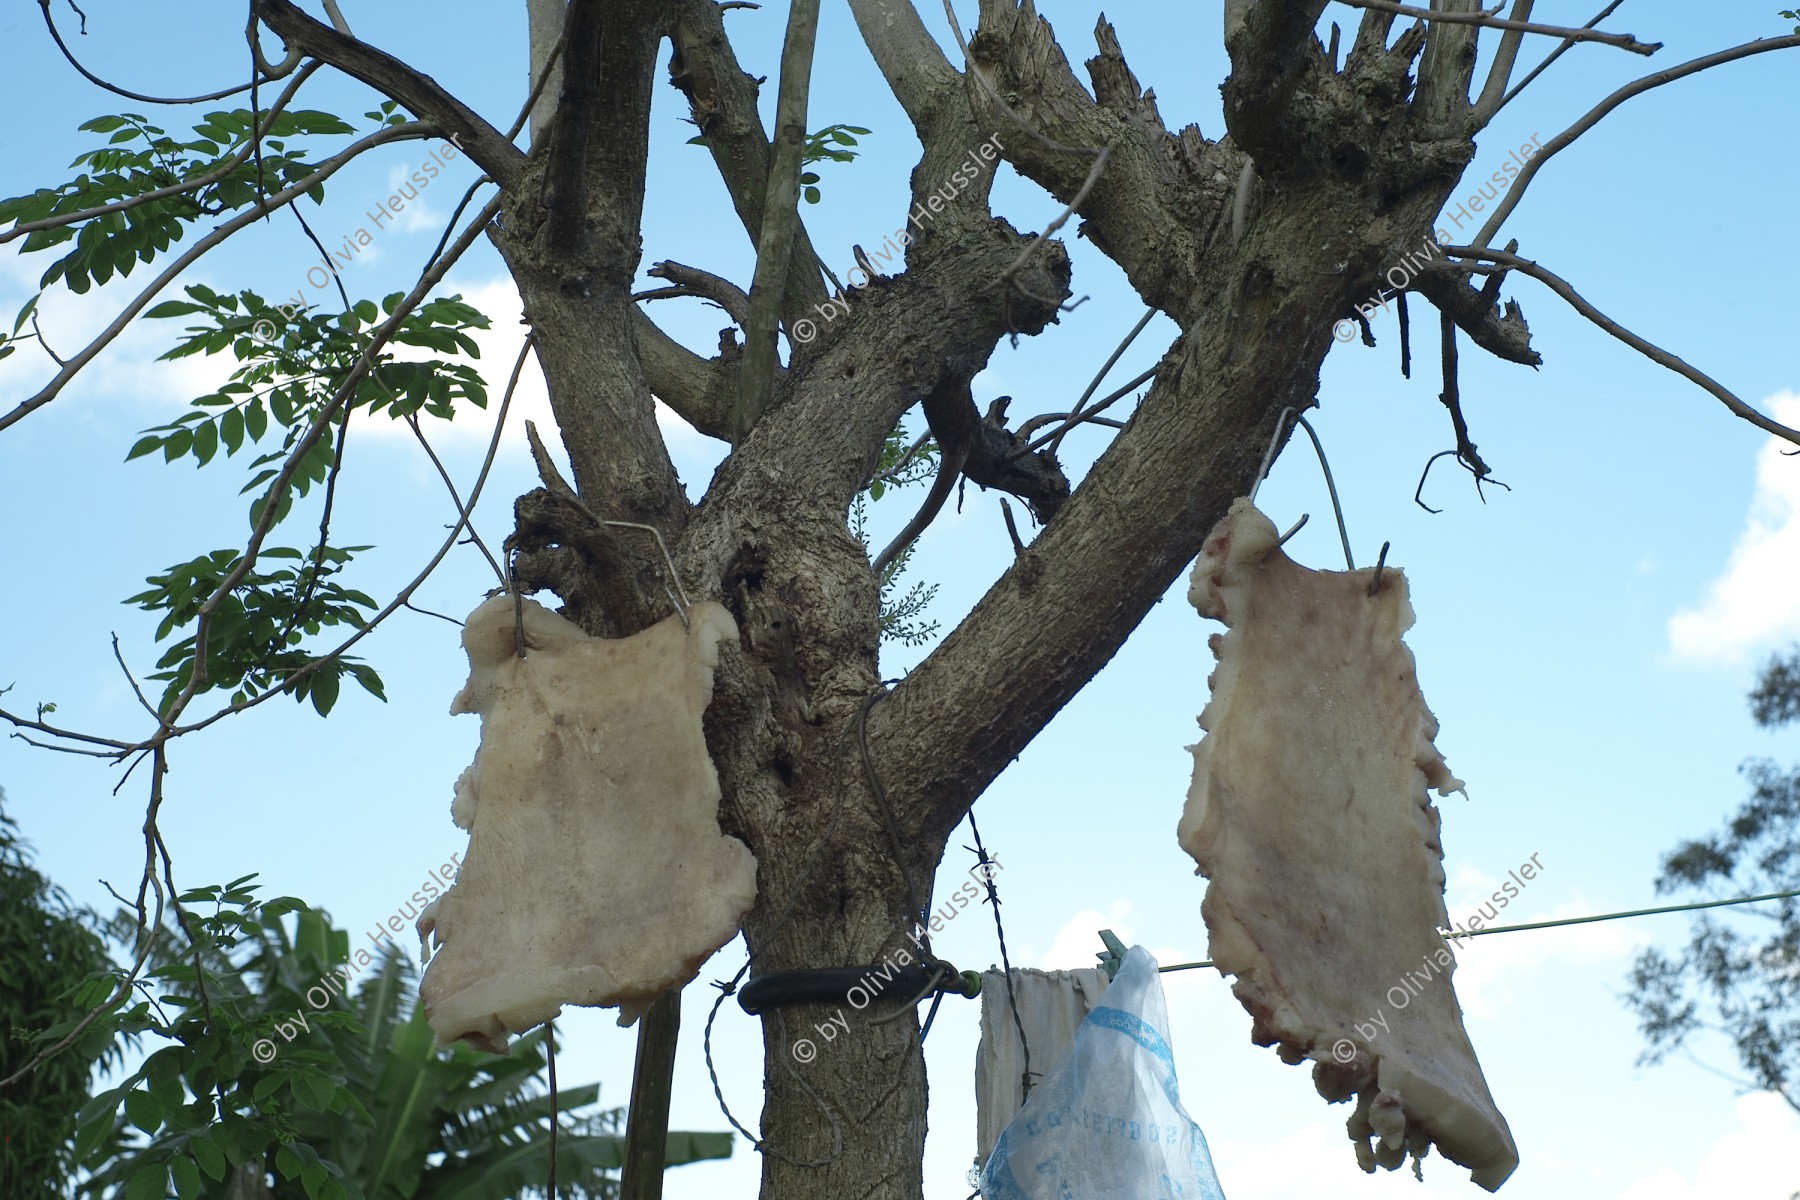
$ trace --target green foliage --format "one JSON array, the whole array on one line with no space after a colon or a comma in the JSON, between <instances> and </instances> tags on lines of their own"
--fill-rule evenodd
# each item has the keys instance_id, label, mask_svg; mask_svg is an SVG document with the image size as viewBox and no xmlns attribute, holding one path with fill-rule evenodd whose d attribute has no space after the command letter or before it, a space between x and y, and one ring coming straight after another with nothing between
<instances>
[{"instance_id":1,"label":"green foliage","mask_svg":"<svg viewBox=\"0 0 1800 1200\"><path fill-rule=\"evenodd\" d=\"M164 359L231 351L241 364L218 391L196 398L183 416L146 431L125 456L130 460L159 454L164 463L191 456L198 467L269 440L271 447L248 462L251 525L261 520L268 498L263 493L344 384L367 343L362 330L395 312L404 295L360 301L350 311L329 314L272 307L252 290L224 296L198 283L185 289L190 299L165 301L147 312L151 318L200 317ZM262 559L289 559L301 565L248 573L222 600L207 628L206 687L233 689L233 704L281 686L325 715L334 704L346 675L382 699L381 679L373 668L345 656L293 678L321 657L302 648L304 638L332 626L364 627L362 608L378 608L370 597L333 580L365 546L333 547L322 543L308 553L284 547L262 549ZM384 350L323 435L305 452L275 500L275 525L290 516L296 499L329 482L337 467L350 415L360 409L398 419L423 413L448 421L461 402L486 407L487 389L475 367L438 358L400 363ZM235 552L221 549L148 577L153 587L125 601L166 614L156 634L159 641L196 621L202 604L242 560ZM428 301L406 316L392 341L446 355L480 356L470 331L489 327L484 315L455 296ZM152 679L167 682L162 710L185 688L196 659L197 629L166 650Z\"/></svg>"},{"instance_id":2,"label":"green foliage","mask_svg":"<svg viewBox=\"0 0 1800 1200\"><path fill-rule=\"evenodd\" d=\"M166 931L151 960L155 1000L144 999L116 1016L118 1028L161 1040L134 1075L81 1108L78 1146L91 1177L80 1185L80 1195L91 1200L125 1200L174 1192L181 1200L227 1200L236 1184L262 1185L271 1200L509 1200L540 1190L548 1168L549 1099L537 1081L545 1066L543 1029L517 1041L509 1055L484 1054L460 1046L439 1051L414 995L415 971L391 941L378 957L359 947L352 966L348 932L333 928L326 914L288 898L259 903L249 878L186 893L184 904L212 906L211 914L186 913L193 945L175 930ZM559 1189L564 1196L614 1197L622 1144L619 1111L597 1112L598 1085L561 1090L557 1166ZM729 1134L671 1134L680 1161L730 1155ZM352 993L346 981L371 964L374 971Z\"/></svg>"},{"instance_id":3,"label":"green foliage","mask_svg":"<svg viewBox=\"0 0 1800 1200\"><path fill-rule=\"evenodd\" d=\"M803 165L819 161L852 162L859 152L854 149L858 144L856 135L869 136L870 129L843 124L834 124L809 135L803 157ZM802 194L807 203L816 204L820 202L819 175L815 172L804 172L801 176Z\"/></svg>"},{"instance_id":4,"label":"green foliage","mask_svg":"<svg viewBox=\"0 0 1800 1200\"><path fill-rule=\"evenodd\" d=\"M146 318L200 316L205 323L187 326L188 336L160 357L163 361L230 350L241 365L218 391L196 398L182 418L150 429L129 451L127 460L161 451L166 462L191 454L204 466L222 445L228 457L266 435L271 415L283 432L280 446L249 464L256 473L242 491L249 492L276 478L277 468L344 384L368 342L361 330L393 315L404 295L393 292L379 305L365 298L348 311L328 314L271 306L252 290L223 296L202 285L187 286L188 301L169 300L146 311ZM401 418L421 412L450 421L460 400L485 409L488 394L479 372L472 366L440 359L400 362L384 349L370 372L358 381L349 406ZM490 327L483 313L454 296L424 302L401 322L390 343L479 358L479 347L468 331ZM323 438L295 480L302 496L310 483L323 482L332 457L331 444Z\"/></svg>"},{"instance_id":5,"label":"green foliage","mask_svg":"<svg viewBox=\"0 0 1800 1200\"><path fill-rule=\"evenodd\" d=\"M1778 14L1783 17L1796 22L1793 33L1800 34L1800 10L1780 10Z\"/></svg>"},{"instance_id":6,"label":"green foliage","mask_svg":"<svg viewBox=\"0 0 1800 1200\"><path fill-rule=\"evenodd\" d=\"M327 514L350 415L359 409L412 420L420 412L448 421L463 403L486 407L486 387L475 366L451 359L480 357L469 331L488 328L488 318L456 296L423 303L400 323L391 345L428 350L424 361L399 361L385 348L317 438L310 437L368 345L367 328L395 312L404 294L360 301L337 314L270 302L249 289L224 295L194 283L183 300L164 301L145 312L147 318L198 317L163 359L230 352L239 364L218 391L196 398L181 416L145 431L125 457L191 458L198 467L248 450L249 520L254 527L273 503L271 528L291 516L297 500L323 484ZM29 224L122 204L114 210L25 235L21 252L57 255L40 279L40 289L61 281L77 294L150 261L183 237L186 226L255 205L259 197L306 179L315 169L304 149L286 140L352 134L355 127L331 113L299 109L274 116L237 109L211 112L181 141L135 112L101 117L80 126L108 140L73 160L82 173L68 183L0 201L0 223ZM205 631L206 688L232 688L234 704L281 686L324 715L333 705L346 675L380 698L382 683L373 668L350 659L326 661L301 646L305 638L337 624L361 629L372 600L335 580L362 547L332 547L325 519L309 554L279 547L261 553L302 563L249 573L222 598ZM159 641L186 627L187 636L166 649L152 678L166 683L164 713L195 670L199 608L240 560L230 551L201 555L148 578L153 587L126 601L164 614ZM42 295L28 300L0 345L0 359L15 351ZM389 100L366 116L378 125L404 124L407 117ZM249 142L259 119L269 123L253 154ZM283 466L310 439L290 474ZM191 190L145 198L187 184ZM306 193L322 201L322 185Z\"/></svg>"},{"instance_id":7,"label":"green foliage","mask_svg":"<svg viewBox=\"0 0 1800 1200\"><path fill-rule=\"evenodd\" d=\"M322 546L309 555L288 547L264 547L260 559L286 560L307 565L249 572L224 596L207 628L206 679L209 688L232 688L234 704L273 688L288 688L298 702L310 698L319 715L327 715L337 698L343 676L350 676L368 692L385 701L382 682L374 669L349 655L340 656L302 677L292 678L316 658L299 647L304 637L341 624L358 630L366 624L359 607L374 610L377 602L362 592L345 588L330 578L364 546L337 548ZM196 619L201 605L241 562L241 552L227 547L147 579L154 587L127 599L145 610L166 612L156 634L159 640ZM192 675L196 658L196 635L176 641L159 660L152 680L168 682L158 710L165 712Z\"/></svg>"},{"instance_id":8,"label":"green foliage","mask_svg":"<svg viewBox=\"0 0 1800 1200\"><path fill-rule=\"evenodd\" d=\"M802 166L821 161L852 162L857 156L858 136L868 136L872 130L839 122L808 135L802 159ZM801 175L802 195L807 203L818 204L823 195L818 186L821 177L815 172L806 171ZM706 139L703 133L688 140L689 145L706 145Z\"/></svg>"},{"instance_id":9,"label":"green foliage","mask_svg":"<svg viewBox=\"0 0 1800 1200\"><path fill-rule=\"evenodd\" d=\"M891 489L932 479L939 454L935 442L927 436L917 452L908 454L911 445L902 422L888 435L868 487L853 499L849 516L851 533L869 550L866 528L868 503L882 499ZM922 622L917 619L938 593L938 584L915 583L904 595L895 598L900 579L914 552L910 545L885 566L880 584L880 627L882 640L896 640L909 647L924 644L937 634L940 622Z\"/></svg>"},{"instance_id":10,"label":"green foliage","mask_svg":"<svg viewBox=\"0 0 1800 1200\"><path fill-rule=\"evenodd\" d=\"M1634 964L1629 1004L1637 1014L1647 1045L1640 1062L1657 1063L1702 1029L1719 1031L1731 1038L1741 1064L1758 1087L1780 1093L1800 1112L1800 901L1790 898L1758 913L1774 920L1760 940L1712 915L1696 917L1688 946L1676 957L1654 949L1642 952ZM1741 768L1753 787L1751 797L1717 835L1686 842L1665 858L1657 890L1689 889L1711 898L1800 890L1800 767L1784 772L1769 760L1750 760ZM1770 729L1800 718L1800 646L1767 664L1752 695L1752 712L1760 725Z\"/></svg>"},{"instance_id":11,"label":"green foliage","mask_svg":"<svg viewBox=\"0 0 1800 1200\"><path fill-rule=\"evenodd\" d=\"M71 906L66 895L30 866L29 848L17 835L17 826L0 812L0 1078L9 1077L26 1065L40 1047L30 1040L36 1031L71 1021L82 1011L70 995L110 965L103 940L92 929L93 915ZM89 1078L95 1064L116 1062L119 1053L104 1036L89 1038L40 1064L30 1075L0 1093L0 1195L9 1200L60 1200L73 1168L71 1138L75 1129L75 1113L87 1096Z\"/></svg>"},{"instance_id":12,"label":"green foliage","mask_svg":"<svg viewBox=\"0 0 1800 1200\"><path fill-rule=\"evenodd\" d=\"M355 130L332 113L302 110L279 113L263 139L261 153L232 162L247 146L254 119L249 109L210 112L194 129L195 137L182 142L135 112L96 118L79 126L83 131L111 135L105 145L77 156L70 166L85 169L68 183L0 201L0 222L30 223L85 211L216 175L203 186L59 227L36 230L23 239L23 254L75 243L45 270L38 285L45 289L60 279L77 295L117 274L127 277L139 262L148 263L183 237L184 226L254 204L261 190L276 191L302 180L314 170L301 148L287 148L286 137L348 134ZM323 201L323 187L308 193L316 202Z\"/></svg>"}]
</instances>

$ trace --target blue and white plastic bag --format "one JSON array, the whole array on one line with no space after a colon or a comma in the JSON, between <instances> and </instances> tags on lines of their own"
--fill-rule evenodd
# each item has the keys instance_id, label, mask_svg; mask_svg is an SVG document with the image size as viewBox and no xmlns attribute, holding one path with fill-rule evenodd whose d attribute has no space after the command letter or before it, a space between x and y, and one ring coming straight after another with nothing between
<instances>
[{"instance_id":1,"label":"blue and white plastic bag","mask_svg":"<svg viewBox=\"0 0 1800 1200\"><path fill-rule=\"evenodd\" d=\"M1224 1200L1202 1131L1182 1108L1168 1035L1167 1009L1154 958L1139 945L1126 954L1117 975L1077 1031L1067 1052L1033 1089L1028 1100L997 1141L980 1178L981 1196L992 1200Z\"/></svg>"}]
</instances>

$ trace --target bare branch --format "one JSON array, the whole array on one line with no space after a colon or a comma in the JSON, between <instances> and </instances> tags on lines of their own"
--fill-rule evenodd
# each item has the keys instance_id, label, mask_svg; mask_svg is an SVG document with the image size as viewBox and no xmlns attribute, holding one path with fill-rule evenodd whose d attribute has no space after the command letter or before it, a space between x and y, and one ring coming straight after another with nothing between
<instances>
[{"instance_id":1,"label":"bare branch","mask_svg":"<svg viewBox=\"0 0 1800 1200\"><path fill-rule=\"evenodd\" d=\"M872 560L871 568L879 577L889 564L920 536L943 508L961 475L962 465L967 456L967 448L944 449L936 477L920 508L883 551Z\"/></svg>"},{"instance_id":2,"label":"bare branch","mask_svg":"<svg viewBox=\"0 0 1800 1200\"><path fill-rule=\"evenodd\" d=\"M778 323L797 225L802 159L805 147L808 98L821 0L794 0L790 8L783 53L772 160L764 194L765 202L745 333L745 351L738 378L739 394L734 420L734 444L741 444L771 401L778 358Z\"/></svg>"},{"instance_id":3,"label":"bare branch","mask_svg":"<svg viewBox=\"0 0 1800 1200\"><path fill-rule=\"evenodd\" d=\"M1056 442L1070 429L1079 424L1097 422L1101 412L1153 378L1163 366L1159 363L1120 387L1092 407L1080 413L1067 414L1065 426L1030 443L1015 453L1017 457L1036 451L1047 445ZM1048 418L1035 418L1022 425L1018 435L1022 439L1042 420Z\"/></svg>"},{"instance_id":4,"label":"bare branch","mask_svg":"<svg viewBox=\"0 0 1800 1200\"><path fill-rule=\"evenodd\" d=\"M1504 221L1521 200L1530 182L1546 162L1630 98L1666 84L1711 68L1751 56L1772 51L1800 47L1800 33L1772 39L1761 39L1683 63L1641 78L1616 90L1562 133L1554 137L1522 169L1503 199L1472 241L1479 247L1488 247Z\"/></svg>"},{"instance_id":5,"label":"bare branch","mask_svg":"<svg viewBox=\"0 0 1800 1200\"><path fill-rule=\"evenodd\" d=\"M43 389L0 417L0 431L54 400L70 380L120 334L140 311L165 287L192 264L231 235L308 192L365 151L386 143L430 137L436 132L416 122L377 130L324 162L312 174L269 197L259 199L252 207L206 234L158 275L90 344L71 358Z\"/></svg>"},{"instance_id":6,"label":"bare branch","mask_svg":"<svg viewBox=\"0 0 1800 1200\"><path fill-rule=\"evenodd\" d=\"M1337 0L1349 6L1386 12L1428 21L1479 26L1498 29L1555 36L1571 41L1589 41L1612 46L1647 56L1662 48L1662 43L1643 43L1629 35L1503 19L1496 15L1505 5L1497 5L1494 9L1471 12L1460 12L1424 9L1385 0Z\"/></svg>"},{"instance_id":7,"label":"bare branch","mask_svg":"<svg viewBox=\"0 0 1800 1200\"><path fill-rule=\"evenodd\" d=\"M1517 27L1519 23L1528 21L1536 0L1516 0L1510 18L1515 27L1508 29L1501 40L1483 88L1474 105L1474 117L1478 128L1484 126L1501 104L1524 38L1524 30ZM1563 45L1574 44L1566 38Z\"/></svg>"},{"instance_id":8,"label":"bare branch","mask_svg":"<svg viewBox=\"0 0 1800 1200\"><path fill-rule=\"evenodd\" d=\"M1067 416L1073 418L1081 416L1087 402L1104 378L1155 316L1158 310L1151 306L1115 348L1096 373ZM1072 424L1056 434L1049 445L1053 454L1059 450L1062 438ZM1027 421L1017 433L1023 439L1033 422Z\"/></svg>"},{"instance_id":9,"label":"bare branch","mask_svg":"<svg viewBox=\"0 0 1800 1200\"><path fill-rule=\"evenodd\" d=\"M1657 363L1683 376L1713 395L1738 417L1777 437L1800 446L1800 433L1765 416L1707 375L1613 321L1581 296L1563 279L1534 262L1511 253L1474 247L1445 247L1446 255L1489 260L1522 272L1542 282L1585 317L1613 336Z\"/></svg>"},{"instance_id":10,"label":"bare branch","mask_svg":"<svg viewBox=\"0 0 1800 1200\"><path fill-rule=\"evenodd\" d=\"M1509 300L1503 309L1498 304L1498 293L1504 273L1492 275L1483 289L1478 290L1468 285L1465 269L1434 262L1430 268L1418 272L1410 286L1457 323L1478 347L1506 361L1534 367L1542 365L1542 355L1531 346L1530 330L1519 304Z\"/></svg>"},{"instance_id":11,"label":"bare branch","mask_svg":"<svg viewBox=\"0 0 1800 1200\"><path fill-rule=\"evenodd\" d=\"M531 97L524 108L530 119L532 148L544 144L556 107L556 98L561 93L563 73L559 63L564 40L569 8L568 0L526 0L530 54L528 80L534 80Z\"/></svg>"},{"instance_id":12,"label":"bare branch","mask_svg":"<svg viewBox=\"0 0 1800 1200\"><path fill-rule=\"evenodd\" d=\"M1422 131L1459 140L1471 124L1470 91L1476 65L1480 28L1453 18L1481 14L1481 0L1435 0L1430 11L1442 19L1413 27L1425 34L1411 110Z\"/></svg>"},{"instance_id":13,"label":"bare branch","mask_svg":"<svg viewBox=\"0 0 1800 1200\"><path fill-rule=\"evenodd\" d=\"M694 124L698 127L742 224L754 241L763 229L765 196L773 154L757 105L758 84L739 64L724 29L721 6L710 0L677 0L671 36L675 51L669 64L670 82L688 98ZM783 314L790 319L827 299L821 263L802 222L796 231Z\"/></svg>"},{"instance_id":14,"label":"bare branch","mask_svg":"<svg viewBox=\"0 0 1800 1200\"><path fill-rule=\"evenodd\" d=\"M1564 40L1516 85L1509 89L1494 108L1495 113L1507 104L1560 57L1577 43L1572 40ZM1592 29L1623 4L1625 0L1613 0L1582 28ZM1488 112L1483 119L1483 123L1492 118L1493 112Z\"/></svg>"},{"instance_id":15,"label":"bare branch","mask_svg":"<svg viewBox=\"0 0 1800 1200\"><path fill-rule=\"evenodd\" d=\"M632 330L638 358L648 389L703 435L727 442L731 441L731 422L737 394L734 372L741 353L728 326L721 334L721 356L708 361L671 337L640 309L633 314Z\"/></svg>"},{"instance_id":16,"label":"bare branch","mask_svg":"<svg viewBox=\"0 0 1800 1200\"><path fill-rule=\"evenodd\" d=\"M430 78L396 58L312 18L290 0L256 0L264 23L289 45L330 64L381 92L437 126L506 191L513 189L525 164L525 156L509 139Z\"/></svg>"},{"instance_id":17,"label":"bare branch","mask_svg":"<svg viewBox=\"0 0 1800 1200\"><path fill-rule=\"evenodd\" d=\"M728 280L715 274L679 263L666 260L655 264L644 273L650 277L666 279L688 294L711 300L724 310L742 327L749 319L751 301L749 295Z\"/></svg>"},{"instance_id":18,"label":"bare branch","mask_svg":"<svg viewBox=\"0 0 1800 1200\"><path fill-rule=\"evenodd\" d=\"M50 0L37 0L41 13L52 39L67 62L88 81L107 91L131 100L152 104L177 105L209 102L227 98L250 90L250 83L198 96L179 98L157 97L138 93L119 87L92 73L77 60L62 38L53 18ZM86 32L84 19L82 33Z\"/></svg>"}]
</instances>

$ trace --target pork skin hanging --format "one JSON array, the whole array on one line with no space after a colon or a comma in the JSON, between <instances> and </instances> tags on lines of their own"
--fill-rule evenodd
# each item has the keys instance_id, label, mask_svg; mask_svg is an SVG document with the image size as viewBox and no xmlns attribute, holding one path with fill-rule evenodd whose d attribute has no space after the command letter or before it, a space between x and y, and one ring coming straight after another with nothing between
<instances>
[{"instance_id":1,"label":"pork skin hanging","mask_svg":"<svg viewBox=\"0 0 1800 1200\"><path fill-rule=\"evenodd\" d=\"M598 639L529 599L521 604L527 657L517 656L514 599L501 593L470 614L463 635L472 673L450 710L482 716L481 747L456 784L452 818L472 834L457 882L418 919L419 935L436 943L419 989L439 1046L461 1039L481 1049L504 1053L508 1038L555 1017L563 1004L620 1007L619 1024L630 1025L657 996L692 979L705 959L734 936L755 898L756 863L747 846L721 833L716 819L721 789L702 734L701 715L710 700L719 641L738 636L732 617L714 602L692 605L686 628L677 615L623 640Z\"/></svg>"},{"instance_id":2,"label":"pork skin hanging","mask_svg":"<svg viewBox=\"0 0 1800 1200\"><path fill-rule=\"evenodd\" d=\"M1414 618L1402 572L1387 567L1373 596L1374 571L1322 572L1297 565L1279 549L1275 525L1241 498L1209 534L1193 572L1189 599L1201 614L1227 624L1208 640L1217 661L1194 755L1196 769L1177 837L1210 881L1202 907L1213 960L1253 1018L1252 1038L1291 1063L1313 1060L1315 1086L1330 1102L1358 1098L1348 1125L1358 1162L1367 1172L1423 1157L1432 1143L1492 1192L1518 1165L1513 1139L1487 1088L1449 978L1455 962L1439 929L1448 928L1438 814L1428 793L1462 789L1433 744L1438 726L1419 692L1413 656L1400 639Z\"/></svg>"}]
</instances>

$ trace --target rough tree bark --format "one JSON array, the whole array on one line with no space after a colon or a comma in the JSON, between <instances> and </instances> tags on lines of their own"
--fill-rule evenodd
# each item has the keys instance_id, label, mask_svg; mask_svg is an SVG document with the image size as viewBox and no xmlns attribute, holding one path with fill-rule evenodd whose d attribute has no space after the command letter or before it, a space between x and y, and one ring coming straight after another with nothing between
<instances>
[{"instance_id":1,"label":"rough tree bark","mask_svg":"<svg viewBox=\"0 0 1800 1200\"><path fill-rule=\"evenodd\" d=\"M759 898L746 929L760 971L875 963L909 943L908 869L927 891L950 832L999 772L1119 648L1251 479L1281 409L1312 407L1334 323L1427 237L1499 100L1492 81L1471 104L1477 27L1412 21L1395 37L1393 13L1367 10L1343 62L1314 35L1326 0L1229 0L1224 29L1232 64L1221 136L1168 128L1103 19L1084 85L1030 0L982 0L965 65L950 61L908 0L850 0L859 29L924 145L906 207L942 203L895 266L811 342L794 339L768 409L724 463L701 504L687 502L654 420L653 394L709 436L728 438L741 356L730 338L710 360L664 336L634 302L655 65L662 42L673 43L670 83L684 96L753 245L761 232L772 145L714 0L571 0L562 29L558 85L537 104L529 154L406 65L315 22L287 0L260 0L263 21L290 44L380 88L461 141L507 197L491 236L518 284L581 501L545 488L517 502L520 582L561 596L571 617L595 634L626 636L667 614L661 565L631 533L598 526L594 518L650 523L665 535L691 594L719 598L736 616L742 640L723 656L706 732L725 792L720 821L757 855ZM946 204L933 199L972 149L993 136L1009 164L1079 214L1080 233L1119 264L1140 296L1181 328L1126 428L970 614L902 684L881 695L877 577L846 525L846 507L869 478L886 434L917 404L955 457L1000 434L982 420L968 386L1004 337L1042 333L1071 292L1069 257L1054 238L1040 244L990 213L986 171ZM855 1032L797 1075L790 1040L827 1010L794 1007L765 1017L764 1198L920 1197L926 1091L915 1016ZM1456 270L1423 275L1415 287L1478 345L1513 361L1537 362L1523 319ZM1045 455L1005 462L986 447L980 483L1041 501L1056 464ZM803 230L789 260L785 326L828 294ZM911 859L901 868L861 761L865 714L867 750ZM734 309L741 290L670 263L657 270ZM531 0L532 44L540 68L554 45L555 0ZM1443 11L1473 12L1476 0L1446 0Z\"/></svg>"}]
</instances>

